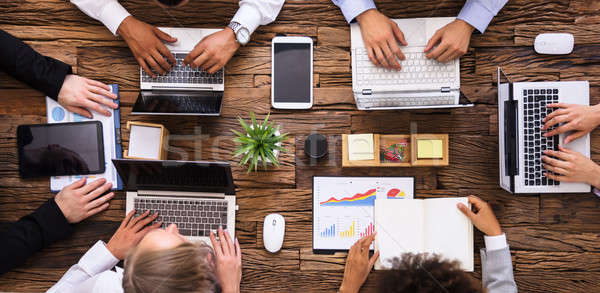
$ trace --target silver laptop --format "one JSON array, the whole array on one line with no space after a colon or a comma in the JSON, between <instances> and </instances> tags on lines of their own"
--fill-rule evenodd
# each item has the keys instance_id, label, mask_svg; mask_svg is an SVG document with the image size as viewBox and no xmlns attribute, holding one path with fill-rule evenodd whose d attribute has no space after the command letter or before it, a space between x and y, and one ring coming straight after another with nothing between
<instances>
[{"instance_id":1,"label":"silver laptop","mask_svg":"<svg viewBox=\"0 0 600 293\"><path fill-rule=\"evenodd\" d=\"M590 138L588 134L564 146L563 142L568 133L546 138L541 135L545 132L540 129L543 125L542 120L554 110L545 106L552 103L563 103L589 105L589 83L585 81L541 82L512 82L498 66L498 106L499 132L500 184L502 188L512 193L575 193L590 192L590 184L561 182L549 179L542 173L550 172L544 169L542 160L543 150L557 150L561 146L574 150L590 158Z\"/></svg>"},{"instance_id":2,"label":"silver laptop","mask_svg":"<svg viewBox=\"0 0 600 293\"><path fill-rule=\"evenodd\" d=\"M126 192L126 214L135 208L137 216L148 210L152 212L158 212L158 217L152 224L158 221L163 221L162 229L171 224L176 224L181 234L192 241L203 240L210 245L209 235L210 231L215 231L221 226L233 235L235 231L235 214L236 208L235 188L229 163L219 162L142 160L120 159L113 159L114 164L124 184Z\"/></svg>"},{"instance_id":3,"label":"silver laptop","mask_svg":"<svg viewBox=\"0 0 600 293\"><path fill-rule=\"evenodd\" d=\"M205 116L220 116L224 87L224 74L222 69L213 74L204 71L199 68L193 68L183 64L183 60L199 41L205 37L220 30L216 29L176 28L160 27L161 30L178 39L176 43L165 43L167 47L172 53L176 60L177 64L173 66L171 71L164 75L156 74L154 79L140 67L140 92L131 114L158 115L182 115Z\"/></svg>"},{"instance_id":4,"label":"silver laptop","mask_svg":"<svg viewBox=\"0 0 600 293\"><path fill-rule=\"evenodd\" d=\"M453 21L454 17L394 19L405 36L408 46L400 48L407 59L403 61L398 60L403 68L399 70L390 70L373 65L368 56L361 34L359 24L351 23L352 84L358 110L382 110L405 109L438 108L446 108L472 106L472 103L461 104L460 97L460 63L458 59L446 63L442 63L425 58L424 49L428 41L438 29Z\"/></svg>"}]
</instances>

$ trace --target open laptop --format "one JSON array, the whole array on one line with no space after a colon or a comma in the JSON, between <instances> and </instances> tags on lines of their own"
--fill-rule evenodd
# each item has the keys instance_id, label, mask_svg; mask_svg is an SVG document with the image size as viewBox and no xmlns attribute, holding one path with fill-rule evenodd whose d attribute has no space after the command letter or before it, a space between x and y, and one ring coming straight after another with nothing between
<instances>
[{"instance_id":1,"label":"open laptop","mask_svg":"<svg viewBox=\"0 0 600 293\"><path fill-rule=\"evenodd\" d=\"M229 163L219 162L177 161L113 159L114 164L124 184L126 192L126 214L135 208L137 216L149 210L153 213L158 211L159 217L153 222L162 221L163 228L171 224L176 224L181 234L192 241L203 240L210 245L209 235L210 231L216 231L220 226L234 234L235 229L235 215L236 207L235 188Z\"/></svg>"},{"instance_id":2,"label":"open laptop","mask_svg":"<svg viewBox=\"0 0 600 293\"><path fill-rule=\"evenodd\" d=\"M428 41L438 29L453 21L455 17L437 17L434 18L394 19L403 33L408 44L406 47L400 47L406 57L404 61L398 60L403 68L399 70L390 70L380 67L376 67L369 59L362 37L358 23L351 23L352 84L356 103L358 110L382 110L436 108L449 108L469 106L474 106L467 101L461 101L460 94L460 63L458 59L445 63L441 63L425 58L424 49Z\"/></svg>"},{"instance_id":3,"label":"open laptop","mask_svg":"<svg viewBox=\"0 0 600 293\"><path fill-rule=\"evenodd\" d=\"M540 129L543 125L543 119L555 109L545 107L549 103L563 103L589 105L589 83L585 81L539 82L512 82L498 66L498 106L499 132L500 184L502 188L512 193L567 193L590 192L590 184L561 182L552 180L542 174L550 171L544 170L542 158L545 149L558 150L558 146L562 146L578 152L589 158L590 154L590 138L588 134L564 146L564 138L569 134L563 134L546 138L541 135L546 132Z\"/></svg>"},{"instance_id":4,"label":"open laptop","mask_svg":"<svg viewBox=\"0 0 600 293\"><path fill-rule=\"evenodd\" d=\"M183 64L183 60L199 41L205 37L220 30L216 29L176 28L161 27L161 30L178 39L176 43L165 43L167 47L172 53L178 63L165 75L156 74L154 79L140 67L140 92L131 114L158 115L182 115L205 116L220 116L224 87L224 74L222 69L213 74L204 71L199 68L193 68Z\"/></svg>"}]
</instances>

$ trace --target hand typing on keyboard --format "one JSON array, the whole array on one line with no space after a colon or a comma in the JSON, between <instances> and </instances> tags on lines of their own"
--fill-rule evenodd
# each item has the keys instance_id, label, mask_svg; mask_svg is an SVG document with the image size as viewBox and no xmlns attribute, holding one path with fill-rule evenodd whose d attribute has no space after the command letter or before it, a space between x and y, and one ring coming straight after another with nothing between
<instances>
[{"instance_id":1,"label":"hand typing on keyboard","mask_svg":"<svg viewBox=\"0 0 600 293\"><path fill-rule=\"evenodd\" d=\"M548 129L560 123L563 124L544 134L544 136L552 136L568 132L573 132L564 139L564 144L567 144L572 141L589 133L600 124L600 105L590 106L570 104L560 103L546 105L547 107L557 109L543 119L544 127L543 125L542 130Z\"/></svg>"},{"instance_id":2,"label":"hand typing on keyboard","mask_svg":"<svg viewBox=\"0 0 600 293\"><path fill-rule=\"evenodd\" d=\"M189 65L195 68L199 68L212 74L224 67L240 46L236 39L234 32L231 28L227 27L221 31L211 34L200 41L184 60L184 64Z\"/></svg>"},{"instance_id":3,"label":"hand typing on keyboard","mask_svg":"<svg viewBox=\"0 0 600 293\"><path fill-rule=\"evenodd\" d=\"M165 74L171 70L171 64L175 64L175 60L173 56L162 41L172 43L178 40L170 36L157 28L146 23L138 20L132 16L128 16L123 21L118 28L117 32L126 42L138 62L144 71L152 77L156 77L156 73ZM166 61L169 60L170 64Z\"/></svg>"},{"instance_id":4,"label":"hand typing on keyboard","mask_svg":"<svg viewBox=\"0 0 600 293\"><path fill-rule=\"evenodd\" d=\"M360 26L362 36L368 55L369 60L377 66L384 67L388 69L401 69L401 66L397 59L405 60L405 57L398 45L398 42L404 46L408 45L403 34L395 22L375 9L370 9L360 14L356 18Z\"/></svg>"},{"instance_id":5,"label":"hand typing on keyboard","mask_svg":"<svg viewBox=\"0 0 600 293\"><path fill-rule=\"evenodd\" d=\"M600 166L585 156L575 151L563 147L559 147L559 151L548 150L544 152L543 160L545 169L551 172L544 175L553 180L565 182L582 182L600 189Z\"/></svg>"},{"instance_id":6,"label":"hand typing on keyboard","mask_svg":"<svg viewBox=\"0 0 600 293\"><path fill-rule=\"evenodd\" d=\"M428 42L425 50L427 58L436 60L440 62L447 62L460 57L466 53L468 49L471 35L475 28L461 19L457 19L450 23L436 31L436 32Z\"/></svg>"}]
</instances>

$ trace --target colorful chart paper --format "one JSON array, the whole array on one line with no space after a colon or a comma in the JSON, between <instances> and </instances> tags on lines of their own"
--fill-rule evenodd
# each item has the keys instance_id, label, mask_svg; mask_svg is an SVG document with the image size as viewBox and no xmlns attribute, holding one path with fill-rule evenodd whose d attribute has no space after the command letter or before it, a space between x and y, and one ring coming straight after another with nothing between
<instances>
[{"instance_id":1,"label":"colorful chart paper","mask_svg":"<svg viewBox=\"0 0 600 293\"><path fill-rule=\"evenodd\" d=\"M374 202L376 198L414 198L414 177L314 177L313 184L313 249L318 250L348 250L358 239L375 233L375 225L373 217Z\"/></svg>"}]
</instances>

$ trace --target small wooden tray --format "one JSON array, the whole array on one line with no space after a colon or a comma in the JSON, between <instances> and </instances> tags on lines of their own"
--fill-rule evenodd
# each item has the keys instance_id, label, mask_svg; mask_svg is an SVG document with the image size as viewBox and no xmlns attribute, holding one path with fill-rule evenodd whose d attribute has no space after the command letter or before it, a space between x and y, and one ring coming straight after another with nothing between
<instances>
[{"instance_id":1,"label":"small wooden tray","mask_svg":"<svg viewBox=\"0 0 600 293\"><path fill-rule=\"evenodd\" d=\"M374 158L373 160L365 160L349 161L348 145L348 134L342 134L342 167L415 167L438 166L449 166L449 138L448 134L423 134L401 135L402 134L387 135L373 134ZM382 162L381 153L381 149L382 141L391 140L401 140L403 139L408 140L410 147L407 152L409 160L406 162ZM438 159L417 159L417 139L437 139L442 140L442 158Z\"/></svg>"}]
</instances>

